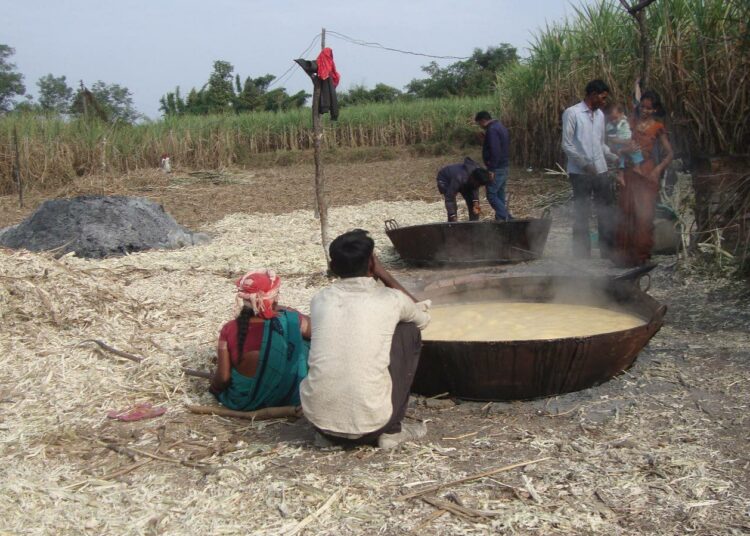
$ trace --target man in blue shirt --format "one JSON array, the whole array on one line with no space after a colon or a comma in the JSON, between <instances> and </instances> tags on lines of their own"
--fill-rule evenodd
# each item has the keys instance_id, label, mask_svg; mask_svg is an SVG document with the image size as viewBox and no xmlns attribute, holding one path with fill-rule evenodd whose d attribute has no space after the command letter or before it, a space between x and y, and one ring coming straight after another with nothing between
<instances>
[{"instance_id":1,"label":"man in blue shirt","mask_svg":"<svg viewBox=\"0 0 750 536\"><path fill-rule=\"evenodd\" d=\"M487 197L488 201L495 211L495 220L506 221L512 219L506 205L505 188L508 176L509 160L509 134L507 129L498 119L493 119L488 111L479 111L475 117L475 122L485 131L482 154L484 163L490 174L490 181L487 186Z\"/></svg>"},{"instance_id":2,"label":"man in blue shirt","mask_svg":"<svg viewBox=\"0 0 750 536\"><path fill-rule=\"evenodd\" d=\"M584 100L566 109L562 117L562 148L567 157L567 172L572 183L574 212L573 235L573 254L579 258L590 258L591 246L589 227L592 199L597 218L600 254L602 258L608 258L614 245L615 211L614 203L615 195L612 177L608 173L607 161L617 161L618 157L610 151L605 142L605 118L601 109L605 106L609 93L609 87L601 80L593 80L586 85Z\"/></svg>"},{"instance_id":3,"label":"man in blue shirt","mask_svg":"<svg viewBox=\"0 0 750 536\"><path fill-rule=\"evenodd\" d=\"M457 221L457 208L456 197L460 192L466 203L470 221L478 221L480 213L479 187L489 185L489 173L476 162L470 158L466 157L463 162L446 166L440 169L437 176L438 191L444 196L449 223Z\"/></svg>"}]
</instances>

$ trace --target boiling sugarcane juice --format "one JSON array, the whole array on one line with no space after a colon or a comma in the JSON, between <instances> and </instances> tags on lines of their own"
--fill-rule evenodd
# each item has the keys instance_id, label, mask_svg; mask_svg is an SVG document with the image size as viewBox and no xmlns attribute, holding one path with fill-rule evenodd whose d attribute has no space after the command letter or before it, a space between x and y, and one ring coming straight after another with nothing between
<instances>
[{"instance_id":1,"label":"boiling sugarcane juice","mask_svg":"<svg viewBox=\"0 0 750 536\"><path fill-rule=\"evenodd\" d=\"M509 302L476 302L472 303L433 306L430 311L431 321L422 334L423 340L454 341L507 341L549 339L573 337L582 337L628 329L646 324L644 320L636 316L615 310L592 306L556 303Z\"/></svg>"}]
</instances>

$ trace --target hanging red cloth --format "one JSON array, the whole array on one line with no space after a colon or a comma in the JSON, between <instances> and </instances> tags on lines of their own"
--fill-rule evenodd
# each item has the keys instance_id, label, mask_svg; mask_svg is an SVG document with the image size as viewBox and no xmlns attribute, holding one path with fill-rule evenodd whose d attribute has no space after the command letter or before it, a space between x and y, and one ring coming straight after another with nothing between
<instances>
[{"instance_id":1,"label":"hanging red cloth","mask_svg":"<svg viewBox=\"0 0 750 536\"><path fill-rule=\"evenodd\" d=\"M336 69L333 57L332 48L326 47L321 52L317 58L318 76L321 80L326 80L331 76L334 86L338 86L340 80L340 76Z\"/></svg>"}]
</instances>

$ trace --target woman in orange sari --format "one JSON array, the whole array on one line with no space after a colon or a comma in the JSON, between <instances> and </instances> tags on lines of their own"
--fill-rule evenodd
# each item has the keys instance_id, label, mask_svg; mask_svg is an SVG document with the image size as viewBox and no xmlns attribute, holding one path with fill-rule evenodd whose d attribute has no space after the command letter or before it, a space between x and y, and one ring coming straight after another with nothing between
<instances>
[{"instance_id":1,"label":"woman in orange sari","mask_svg":"<svg viewBox=\"0 0 750 536\"><path fill-rule=\"evenodd\" d=\"M664 115L664 110L658 94L652 90L640 95L639 81L636 81L636 99L639 103L636 108L636 115L632 125L632 140L641 150L644 160L640 165L640 174L631 167L625 169L624 184L619 184L617 226L613 256L613 262L619 266L626 267L642 265L650 259L654 241L653 235L655 210L659 194L660 179L664 171L673 159L673 152L663 123L658 119Z\"/></svg>"}]
</instances>

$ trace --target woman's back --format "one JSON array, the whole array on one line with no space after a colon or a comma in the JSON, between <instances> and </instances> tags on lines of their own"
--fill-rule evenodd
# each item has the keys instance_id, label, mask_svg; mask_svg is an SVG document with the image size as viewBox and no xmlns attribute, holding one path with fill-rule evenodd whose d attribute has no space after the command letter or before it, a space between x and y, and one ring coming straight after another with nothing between
<instances>
[{"instance_id":1,"label":"woman's back","mask_svg":"<svg viewBox=\"0 0 750 536\"><path fill-rule=\"evenodd\" d=\"M242 307L236 319L222 325L217 346L217 367L212 377L210 390L222 404L232 409L244 411L278 405L299 404L299 382L307 375L307 358L309 347L310 325L308 317L295 311L279 307L277 301L281 279L271 270L262 270L246 274L237 281L237 303Z\"/></svg>"},{"instance_id":2,"label":"woman's back","mask_svg":"<svg viewBox=\"0 0 750 536\"><path fill-rule=\"evenodd\" d=\"M226 348L229 354L230 360L232 367L242 374L251 377L255 375L258 363L264 328L266 321L257 317L253 317L245 320L245 325L246 331L243 343L243 351L239 353L240 323L244 320L240 318L229 321L222 327L219 337L219 345L226 344Z\"/></svg>"},{"instance_id":3,"label":"woman's back","mask_svg":"<svg viewBox=\"0 0 750 536\"><path fill-rule=\"evenodd\" d=\"M309 342L304 340L300 322L300 316L297 312L282 310L274 318L248 323L248 336L256 330L260 331L260 343L257 350L253 349L258 338L255 334L245 345L243 359L231 364L230 379L217 397L222 404L232 409L245 411L272 406L299 404L299 384L307 373L307 358L309 350ZM230 341L226 339L228 357L223 357L231 362ZM231 321L225 325L228 335L232 333ZM235 340L235 355L239 355L237 351L239 343ZM220 338L219 350L221 354L222 339Z\"/></svg>"}]
</instances>

